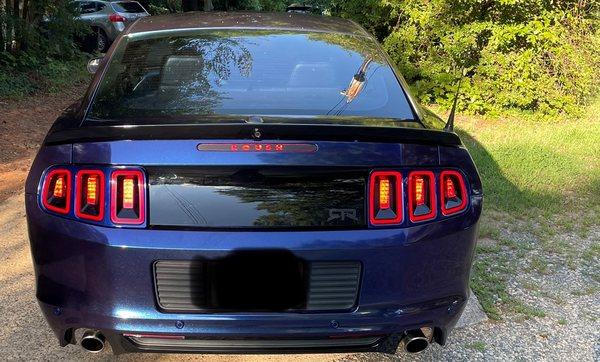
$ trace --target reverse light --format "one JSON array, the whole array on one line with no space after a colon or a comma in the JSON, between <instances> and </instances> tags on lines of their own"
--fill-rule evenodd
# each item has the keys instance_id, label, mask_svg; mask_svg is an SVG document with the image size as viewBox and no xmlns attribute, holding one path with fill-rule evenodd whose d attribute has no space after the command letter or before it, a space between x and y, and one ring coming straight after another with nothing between
<instances>
[{"instance_id":1,"label":"reverse light","mask_svg":"<svg viewBox=\"0 0 600 362\"><path fill-rule=\"evenodd\" d=\"M145 220L145 183L144 174L139 170L117 170L111 173L111 200L110 204L111 214L111 221L116 224L132 224L137 225L142 224Z\"/></svg>"},{"instance_id":2,"label":"reverse light","mask_svg":"<svg viewBox=\"0 0 600 362\"><path fill-rule=\"evenodd\" d=\"M466 208L467 202L467 193L464 178L460 172L451 170L442 171L440 175L440 180L441 210L442 214L446 216L460 212Z\"/></svg>"},{"instance_id":3,"label":"reverse light","mask_svg":"<svg viewBox=\"0 0 600 362\"><path fill-rule=\"evenodd\" d=\"M433 172L429 171L414 171L409 174L408 181L409 217L412 222L418 222L433 219L436 215L436 206L435 179Z\"/></svg>"},{"instance_id":4,"label":"reverse light","mask_svg":"<svg viewBox=\"0 0 600 362\"><path fill-rule=\"evenodd\" d=\"M376 225L397 224L401 222L403 217L402 211L403 207L402 202L402 177L400 173L395 171L378 171L371 173L369 183L369 217L371 224Z\"/></svg>"},{"instance_id":5,"label":"reverse light","mask_svg":"<svg viewBox=\"0 0 600 362\"><path fill-rule=\"evenodd\" d=\"M98 170L80 170L76 175L75 209L75 215L79 218L95 221L101 221L104 217L104 212L105 204L104 200L105 186L105 180L103 172Z\"/></svg>"},{"instance_id":6,"label":"reverse light","mask_svg":"<svg viewBox=\"0 0 600 362\"><path fill-rule=\"evenodd\" d=\"M126 19L122 16L118 14L113 14L115 13L111 14L110 14L108 18L110 19L108 20L114 23L117 22L125 22Z\"/></svg>"},{"instance_id":7,"label":"reverse light","mask_svg":"<svg viewBox=\"0 0 600 362\"><path fill-rule=\"evenodd\" d=\"M71 172L66 169L54 169L47 173L44 180L42 188L42 204L47 210L63 214L68 214L70 210L71 190Z\"/></svg>"}]
</instances>

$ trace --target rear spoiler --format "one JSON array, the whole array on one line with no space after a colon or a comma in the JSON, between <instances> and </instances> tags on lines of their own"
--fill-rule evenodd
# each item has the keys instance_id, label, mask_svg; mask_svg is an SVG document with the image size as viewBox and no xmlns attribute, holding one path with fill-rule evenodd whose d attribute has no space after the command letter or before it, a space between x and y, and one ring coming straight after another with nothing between
<instances>
[{"instance_id":1,"label":"rear spoiler","mask_svg":"<svg viewBox=\"0 0 600 362\"><path fill-rule=\"evenodd\" d=\"M416 128L326 125L270 124L192 124L174 125L105 126L91 126L63 129L52 131L47 135L44 141L44 145L125 140L195 139L213 139L292 140L366 142L401 143L421 144L447 146L461 146L462 142L456 133Z\"/></svg>"}]
</instances>

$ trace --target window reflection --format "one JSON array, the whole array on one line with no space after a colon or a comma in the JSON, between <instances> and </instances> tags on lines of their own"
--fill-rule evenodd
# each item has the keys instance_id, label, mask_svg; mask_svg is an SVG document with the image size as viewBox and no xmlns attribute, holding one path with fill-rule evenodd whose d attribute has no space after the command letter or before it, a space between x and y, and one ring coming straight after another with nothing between
<instances>
[{"instance_id":1,"label":"window reflection","mask_svg":"<svg viewBox=\"0 0 600 362\"><path fill-rule=\"evenodd\" d=\"M127 39L116 52L100 87L92 108L91 117L103 119L116 119L161 116L204 115L343 116L366 116L380 118L413 119L408 102L391 69L384 61L374 41L368 38L341 34L298 33L249 30L245 31L196 31L192 33L161 35Z\"/></svg>"}]
</instances>

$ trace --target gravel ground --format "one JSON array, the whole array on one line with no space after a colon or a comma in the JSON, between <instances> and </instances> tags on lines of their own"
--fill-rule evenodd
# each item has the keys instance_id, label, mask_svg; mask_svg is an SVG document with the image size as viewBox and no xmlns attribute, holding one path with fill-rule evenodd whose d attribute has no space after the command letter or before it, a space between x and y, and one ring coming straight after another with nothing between
<instances>
[{"instance_id":1,"label":"gravel ground","mask_svg":"<svg viewBox=\"0 0 600 362\"><path fill-rule=\"evenodd\" d=\"M575 233L552 236L555 243L543 249L544 241L524 232L502 232L502 238L514 244L510 249L502 245L496 256L508 259L511 272L506 276L509 295L542 312L536 316L519 313L504 307L501 321L487 321L455 330L449 338L447 347L433 346L419 356L367 354L218 356L214 355L161 355L151 354L118 356L118 360L171 360L316 361L445 360L531 360L600 361L600 298L598 245L600 241L600 225L596 222L584 237ZM41 315L34 298L34 279L29 250L23 204L22 183L37 144L57 114L83 90L81 86L56 95L39 97L30 102L0 103L0 211L0 314L3 318L0 327L0 360L79 360L112 358L109 354L89 355L75 346L59 347ZM482 243L489 247L497 245L497 241L487 239ZM537 267L532 267L532 260L538 260ZM512 230L505 222L503 230Z\"/></svg>"}]
</instances>

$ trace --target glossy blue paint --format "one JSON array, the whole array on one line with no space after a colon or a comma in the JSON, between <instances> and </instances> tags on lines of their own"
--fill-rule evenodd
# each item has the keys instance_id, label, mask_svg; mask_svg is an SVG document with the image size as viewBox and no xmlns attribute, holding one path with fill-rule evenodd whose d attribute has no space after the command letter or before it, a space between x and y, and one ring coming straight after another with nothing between
<instances>
[{"instance_id":1,"label":"glossy blue paint","mask_svg":"<svg viewBox=\"0 0 600 362\"><path fill-rule=\"evenodd\" d=\"M466 149L388 143L318 142L319 151L315 153L285 154L199 152L195 150L198 140L175 141L122 141L99 143L81 143L70 146L43 146L32 167L26 184L26 207L31 247L36 274L37 298L48 322L62 345L70 342L67 332L75 328L95 328L104 331L116 352L133 351L134 347L121 337L123 333L139 332L180 334L202 337L317 337L321 338L365 335L386 336L426 325L439 329L438 341L442 344L459 317L468 295L468 281L482 203L481 182ZM48 168L56 164L67 165L74 170L81 165L95 164L107 172L117 165L135 165L141 167L155 165L226 165L331 166L408 169L412 167L426 167L438 172L441 167L457 168L465 174L471 196L468 208L461 214L442 218L439 213L435 220L414 225L407 222L395 227L331 231L264 231L158 230L146 228L113 228L107 222L93 223L49 214L40 208L38 186L40 178ZM343 313L219 313L197 314L163 313L157 306L153 286L152 263L160 259L218 258L240 249L284 249L307 261L361 261L363 271L357 309ZM177 327L178 322L184 322L182 329Z\"/></svg>"}]
</instances>

